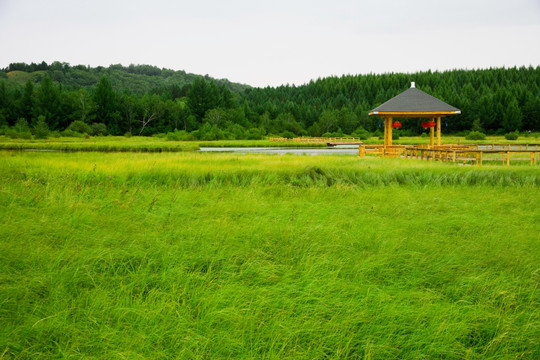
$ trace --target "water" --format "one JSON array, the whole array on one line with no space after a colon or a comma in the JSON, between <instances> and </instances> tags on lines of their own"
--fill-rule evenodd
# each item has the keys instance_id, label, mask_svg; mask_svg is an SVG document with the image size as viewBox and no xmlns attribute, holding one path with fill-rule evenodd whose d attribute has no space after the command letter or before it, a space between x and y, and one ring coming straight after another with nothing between
<instances>
[{"instance_id":1,"label":"water","mask_svg":"<svg viewBox=\"0 0 540 360\"><path fill-rule=\"evenodd\" d=\"M254 154L258 153L267 154L278 154L282 155L286 154L303 155L358 155L358 145L341 145L330 148L295 148L273 147L242 147L238 148L228 147L222 147L218 148L210 147L201 147L200 152L228 152L240 154Z\"/></svg>"}]
</instances>

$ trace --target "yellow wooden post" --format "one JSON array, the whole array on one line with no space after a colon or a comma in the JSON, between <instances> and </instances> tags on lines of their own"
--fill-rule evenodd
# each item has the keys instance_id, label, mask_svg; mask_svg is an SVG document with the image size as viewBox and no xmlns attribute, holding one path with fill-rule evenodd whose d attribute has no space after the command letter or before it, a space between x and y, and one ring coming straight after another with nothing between
<instances>
[{"instance_id":1,"label":"yellow wooden post","mask_svg":"<svg viewBox=\"0 0 540 360\"><path fill-rule=\"evenodd\" d=\"M437 117L437 146L440 146L441 144L441 116Z\"/></svg>"},{"instance_id":2,"label":"yellow wooden post","mask_svg":"<svg viewBox=\"0 0 540 360\"><path fill-rule=\"evenodd\" d=\"M507 154L506 165L508 165L509 167L510 163L510 153L508 150Z\"/></svg>"},{"instance_id":3,"label":"yellow wooden post","mask_svg":"<svg viewBox=\"0 0 540 360\"><path fill-rule=\"evenodd\" d=\"M361 145L359 145L359 157L362 157L362 159L365 155L365 146Z\"/></svg>"},{"instance_id":4,"label":"yellow wooden post","mask_svg":"<svg viewBox=\"0 0 540 360\"><path fill-rule=\"evenodd\" d=\"M434 128L432 127L430 127L430 146L433 146L434 144ZM435 121L434 120L434 118L431 118L431 122Z\"/></svg>"},{"instance_id":5,"label":"yellow wooden post","mask_svg":"<svg viewBox=\"0 0 540 360\"><path fill-rule=\"evenodd\" d=\"M388 118L385 117L384 120L384 143L385 147L387 145L388 133Z\"/></svg>"},{"instance_id":6,"label":"yellow wooden post","mask_svg":"<svg viewBox=\"0 0 540 360\"><path fill-rule=\"evenodd\" d=\"M388 118L388 124L389 122L388 128L389 126L388 139L388 145L392 146L392 123L393 119L392 118Z\"/></svg>"}]
</instances>

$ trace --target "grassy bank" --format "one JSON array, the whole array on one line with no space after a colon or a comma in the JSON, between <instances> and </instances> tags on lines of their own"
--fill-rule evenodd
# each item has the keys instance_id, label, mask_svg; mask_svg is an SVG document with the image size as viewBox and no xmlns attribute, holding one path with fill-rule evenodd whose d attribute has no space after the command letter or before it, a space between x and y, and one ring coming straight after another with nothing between
<instances>
[{"instance_id":1,"label":"grassy bank","mask_svg":"<svg viewBox=\"0 0 540 360\"><path fill-rule=\"evenodd\" d=\"M169 141L163 138L153 137L130 137L130 138L115 136L80 138L65 137L40 140L12 139L4 136L0 136L0 150L49 150L71 152L81 151L98 152L177 152L198 150L201 147L294 147L298 148L305 147L326 147L326 144L318 143L278 142L272 142L268 140L230 140L208 141Z\"/></svg>"},{"instance_id":2,"label":"grassy bank","mask_svg":"<svg viewBox=\"0 0 540 360\"><path fill-rule=\"evenodd\" d=\"M0 152L0 331L0 355L9 358L176 358L197 359L242 358L246 359L407 358L540 358L538 343L538 277L540 245L538 169L534 167L476 169L424 162L348 157L273 156L182 153L168 154L22 153Z\"/></svg>"},{"instance_id":3,"label":"grassy bank","mask_svg":"<svg viewBox=\"0 0 540 360\"><path fill-rule=\"evenodd\" d=\"M10 139L6 137L0 137L0 150L47 150L71 152L83 151L92 152L177 152L199 150L198 143L188 142L175 142L167 141L163 139L147 137L119 137L107 136L105 137L75 138L65 137L40 140Z\"/></svg>"},{"instance_id":4,"label":"grassy bank","mask_svg":"<svg viewBox=\"0 0 540 360\"><path fill-rule=\"evenodd\" d=\"M164 138L154 137L132 137L108 136L84 138L63 137L40 140L11 139L5 136L0 136L0 150L49 150L69 152L85 151L92 152L178 152L198 150L202 147L278 147L305 148L327 147L326 143L307 143L290 141L282 142L274 142L267 140L229 140L207 141L169 141ZM521 138L517 141L509 141L501 137L489 137L483 141L466 140L461 137L450 137L443 137L443 143L464 144L487 144L538 143L538 139L532 138ZM395 140L394 144L429 144L429 138L417 137L403 137L399 140ZM363 142L367 144L379 144L383 141L373 137Z\"/></svg>"}]
</instances>

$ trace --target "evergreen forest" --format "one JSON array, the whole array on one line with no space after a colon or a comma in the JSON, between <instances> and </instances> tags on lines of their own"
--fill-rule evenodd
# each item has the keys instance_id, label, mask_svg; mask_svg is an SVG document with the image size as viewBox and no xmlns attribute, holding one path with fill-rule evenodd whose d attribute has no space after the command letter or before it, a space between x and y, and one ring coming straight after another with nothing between
<instances>
[{"instance_id":1,"label":"evergreen forest","mask_svg":"<svg viewBox=\"0 0 540 360\"><path fill-rule=\"evenodd\" d=\"M61 62L44 63L13 63L0 71L0 127L4 134L31 134L43 128L59 136L85 133L93 135L144 135L173 134L178 140L259 139L265 136L332 136L378 134L382 129L382 119L368 116L370 110L405 90L415 81L418 88L460 109L461 115L443 118L443 134L463 134L473 130L491 134L502 134L514 131L535 132L540 130L540 67L500 68L431 72L374 74L321 78L300 86L288 85L277 87L255 88L223 79L219 79L145 65L112 65L108 67L73 66ZM400 134L408 136L419 135L424 131L421 126L422 119L403 119Z\"/></svg>"}]
</instances>

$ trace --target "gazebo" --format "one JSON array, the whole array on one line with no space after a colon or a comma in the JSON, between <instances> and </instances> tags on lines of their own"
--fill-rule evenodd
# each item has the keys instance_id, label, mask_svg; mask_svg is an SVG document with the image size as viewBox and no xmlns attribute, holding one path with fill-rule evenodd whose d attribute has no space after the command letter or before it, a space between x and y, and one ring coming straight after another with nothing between
<instances>
[{"instance_id":1,"label":"gazebo","mask_svg":"<svg viewBox=\"0 0 540 360\"><path fill-rule=\"evenodd\" d=\"M384 138L384 146L392 146L392 131L393 127L401 126L400 122L393 122L393 118L430 118L431 121L423 123L423 127L430 127L430 146L434 146L434 128L436 125L436 145L441 145L441 118L450 115L461 114L460 110L416 88L413 81L410 88L382 104L369 112L369 115L379 116L384 118L385 123Z\"/></svg>"}]
</instances>

